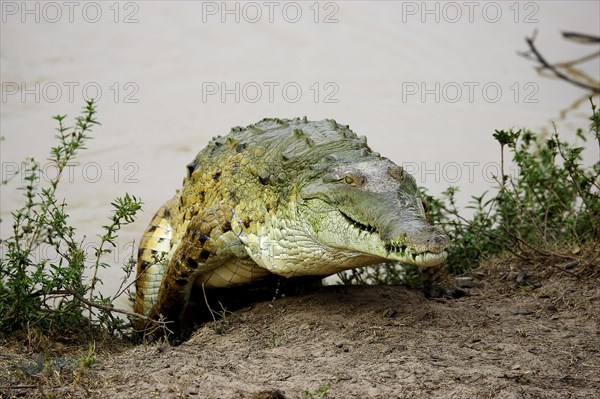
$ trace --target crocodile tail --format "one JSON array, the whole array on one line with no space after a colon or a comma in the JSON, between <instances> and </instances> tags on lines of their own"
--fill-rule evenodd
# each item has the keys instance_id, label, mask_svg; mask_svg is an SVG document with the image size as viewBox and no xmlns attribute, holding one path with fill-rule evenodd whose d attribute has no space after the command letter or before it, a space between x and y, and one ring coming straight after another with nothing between
<instances>
[{"instance_id":1,"label":"crocodile tail","mask_svg":"<svg viewBox=\"0 0 600 399\"><path fill-rule=\"evenodd\" d=\"M163 275L166 270L168 262L167 258L172 246L173 225L171 219L170 206L173 200L171 200L164 205L157 211L144 233L141 239L138 251L136 287L136 298L133 310L137 313L147 315L157 301L158 295L162 280Z\"/></svg>"}]
</instances>

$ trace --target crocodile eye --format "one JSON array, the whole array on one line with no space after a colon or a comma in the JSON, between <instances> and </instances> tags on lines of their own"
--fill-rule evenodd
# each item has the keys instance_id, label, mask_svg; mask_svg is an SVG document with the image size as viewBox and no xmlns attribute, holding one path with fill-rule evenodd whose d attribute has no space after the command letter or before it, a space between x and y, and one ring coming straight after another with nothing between
<instances>
[{"instance_id":1,"label":"crocodile eye","mask_svg":"<svg viewBox=\"0 0 600 399\"><path fill-rule=\"evenodd\" d=\"M344 176L344 182L349 185L353 186L358 187L362 186L364 182L364 177L358 174L351 172L347 172Z\"/></svg>"}]
</instances>

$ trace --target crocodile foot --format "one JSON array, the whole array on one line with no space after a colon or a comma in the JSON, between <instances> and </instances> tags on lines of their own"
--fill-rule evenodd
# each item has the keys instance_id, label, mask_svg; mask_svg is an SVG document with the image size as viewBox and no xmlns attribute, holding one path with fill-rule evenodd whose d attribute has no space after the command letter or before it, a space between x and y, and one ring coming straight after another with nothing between
<instances>
[{"instance_id":1,"label":"crocodile foot","mask_svg":"<svg viewBox=\"0 0 600 399\"><path fill-rule=\"evenodd\" d=\"M462 287L455 285L443 287L440 286L430 287L425 291L426 298L444 298L455 299L467 296L471 296L471 292Z\"/></svg>"},{"instance_id":2,"label":"crocodile foot","mask_svg":"<svg viewBox=\"0 0 600 399\"><path fill-rule=\"evenodd\" d=\"M471 295L464 285L469 286L469 284L459 284L459 282L463 282L463 279L454 279L445 268L442 264L441 266L430 267L422 269L420 271L423 284L423 290L427 298L449 298L454 299Z\"/></svg>"}]
</instances>

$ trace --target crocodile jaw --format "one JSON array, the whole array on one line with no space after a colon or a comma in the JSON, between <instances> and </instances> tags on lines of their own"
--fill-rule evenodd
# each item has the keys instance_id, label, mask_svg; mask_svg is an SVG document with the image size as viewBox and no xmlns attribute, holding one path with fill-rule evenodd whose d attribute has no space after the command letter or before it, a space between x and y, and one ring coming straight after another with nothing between
<instances>
[{"instance_id":1,"label":"crocodile jaw","mask_svg":"<svg viewBox=\"0 0 600 399\"><path fill-rule=\"evenodd\" d=\"M303 223L290 223L290 219L275 216L270 218L260 230L252 234L245 234L239 237L245 247L249 257L261 267L272 273L286 277L313 275L330 275L345 270L380 263L381 259L372 255L351 251L347 251L327 246L312 235L308 233Z\"/></svg>"},{"instance_id":2,"label":"crocodile jaw","mask_svg":"<svg viewBox=\"0 0 600 399\"><path fill-rule=\"evenodd\" d=\"M384 241L377 230L367 229L359 224L351 222L346 215L338 211L318 212L311 206L301 210L289 209L283 214L274 214L256 231L249 234L243 234L239 237L244 246L249 257L261 267L272 273L286 277L309 275L330 275L344 270L376 264L388 260L425 267L435 266L443 263L447 256L447 252L439 247L437 252L399 241Z\"/></svg>"},{"instance_id":3,"label":"crocodile jaw","mask_svg":"<svg viewBox=\"0 0 600 399\"><path fill-rule=\"evenodd\" d=\"M389 260L421 267L429 267L439 265L447 259L447 252L439 247L431 248L421 244L412 243L401 237L391 240L383 240L376 228L370 228L352 220L345 213L333 211L327 217L339 228L334 230L321 230L316 232L316 236L319 241L328 242L330 246L344 250L356 251L375 256L383 260ZM421 224L420 220L412 223Z\"/></svg>"},{"instance_id":4,"label":"crocodile jaw","mask_svg":"<svg viewBox=\"0 0 600 399\"><path fill-rule=\"evenodd\" d=\"M332 251L339 251L368 259L368 264L375 264L387 260L424 267L436 266L444 262L447 258L446 245L448 241L446 236L434 230L430 233L431 227L423 220L408 220L404 222L404 230L423 231L425 235L430 235L430 240L421 240L421 243L408 241L407 235L402 234L387 240L382 238L382 234L376 227L368 226L354 220L345 213L330 207L318 200L312 200L301 205L301 212L305 221L305 228L315 240ZM431 241L431 245L423 244L427 241Z\"/></svg>"}]
</instances>

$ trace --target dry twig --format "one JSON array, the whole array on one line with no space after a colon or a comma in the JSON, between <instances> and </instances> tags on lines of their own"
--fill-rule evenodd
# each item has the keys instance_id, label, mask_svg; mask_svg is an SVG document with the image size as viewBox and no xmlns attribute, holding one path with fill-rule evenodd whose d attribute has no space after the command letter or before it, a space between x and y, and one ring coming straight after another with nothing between
<instances>
[{"instance_id":1,"label":"dry twig","mask_svg":"<svg viewBox=\"0 0 600 399\"><path fill-rule=\"evenodd\" d=\"M560 71L555 65L550 63L543 57L534 44L536 38L537 32L534 32L533 36L525 38L525 39L529 47L529 52L520 52L519 54L526 58L535 60L541 65L541 69L546 69L560 79L568 82L574 85L591 91L597 94L600 94L600 85L592 85L579 81ZM595 43L596 41L600 41L600 38L587 35L573 33L571 32L566 32L562 34L567 39L587 37L586 43Z\"/></svg>"}]
</instances>

